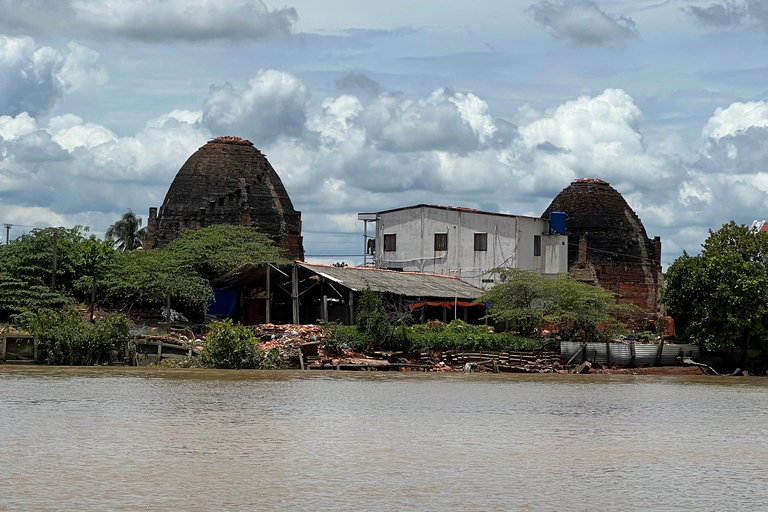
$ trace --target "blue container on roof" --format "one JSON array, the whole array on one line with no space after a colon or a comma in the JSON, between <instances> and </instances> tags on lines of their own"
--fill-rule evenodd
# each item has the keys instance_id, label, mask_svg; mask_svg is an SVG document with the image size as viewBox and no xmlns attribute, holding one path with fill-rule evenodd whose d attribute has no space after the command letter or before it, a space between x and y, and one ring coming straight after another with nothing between
<instances>
[{"instance_id":1,"label":"blue container on roof","mask_svg":"<svg viewBox=\"0 0 768 512\"><path fill-rule=\"evenodd\" d=\"M565 235L566 231L566 214L561 211L552 211L549 216L549 224L550 230L556 233L561 235Z\"/></svg>"}]
</instances>

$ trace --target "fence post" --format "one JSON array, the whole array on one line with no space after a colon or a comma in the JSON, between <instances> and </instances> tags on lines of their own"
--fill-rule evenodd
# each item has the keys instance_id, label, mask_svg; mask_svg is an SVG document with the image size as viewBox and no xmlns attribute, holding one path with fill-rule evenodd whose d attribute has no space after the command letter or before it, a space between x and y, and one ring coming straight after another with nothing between
<instances>
[{"instance_id":1,"label":"fence post","mask_svg":"<svg viewBox=\"0 0 768 512\"><path fill-rule=\"evenodd\" d=\"M661 364L663 349L664 344L663 343L663 339L660 339L656 356L655 365L656 366L661 366Z\"/></svg>"}]
</instances>

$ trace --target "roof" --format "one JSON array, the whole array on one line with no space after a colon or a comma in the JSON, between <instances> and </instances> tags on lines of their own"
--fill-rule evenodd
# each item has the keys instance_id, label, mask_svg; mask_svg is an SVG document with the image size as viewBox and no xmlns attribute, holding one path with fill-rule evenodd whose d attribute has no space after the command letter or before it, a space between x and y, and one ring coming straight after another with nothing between
<instances>
[{"instance_id":1,"label":"roof","mask_svg":"<svg viewBox=\"0 0 768 512\"><path fill-rule=\"evenodd\" d=\"M296 262L297 266L302 270L321 277L350 290L359 291L369 288L374 291L409 297L426 297L477 299L484 291L455 277L442 275L411 272L403 272L365 267L337 267L330 265ZM247 264L230 272L217 281L216 286L236 288L251 283L264 275L263 266Z\"/></svg>"},{"instance_id":2,"label":"roof","mask_svg":"<svg viewBox=\"0 0 768 512\"><path fill-rule=\"evenodd\" d=\"M412 297L455 297L474 299L483 294L482 290L455 277L442 275L411 272L404 272L366 267L336 267L331 265L313 264L297 262L298 266L338 283L349 289L356 291L361 291L368 287L373 291L390 293Z\"/></svg>"},{"instance_id":3,"label":"roof","mask_svg":"<svg viewBox=\"0 0 768 512\"><path fill-rule=\"evenodd\" d=\"M378 212L377 214L388 213L406 210L410 209L425 208L441 209L444 210L478 214L498 216L512 218L519 218L542 219L541 217L536 217L524 215L507 214L503 213L480 210L462 207L445 206L429 204L420 204L416 205L401 207Z\"/></svg>"}]
</instances>

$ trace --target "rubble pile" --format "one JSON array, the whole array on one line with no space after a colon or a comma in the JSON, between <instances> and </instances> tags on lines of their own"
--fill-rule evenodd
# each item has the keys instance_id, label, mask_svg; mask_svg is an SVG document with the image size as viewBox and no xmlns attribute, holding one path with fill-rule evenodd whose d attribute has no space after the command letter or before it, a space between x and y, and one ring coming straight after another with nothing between
<instances>
[{"instance_id":1,"label":"rubble pile","mask_svg":"<svg viewBox=\"0 0 768 512\"><path fill-rule=\"evenodd\" d=\"M297 358L299 353L299 346L306 343L317 342L321 341L324 336L324 332L322 327L315 325L303 325L287 324L281 325L273 324L250 325L249 327L257 338L261 347L266 350L277 349L284 359Z\"/></svg>"}]
</instances>

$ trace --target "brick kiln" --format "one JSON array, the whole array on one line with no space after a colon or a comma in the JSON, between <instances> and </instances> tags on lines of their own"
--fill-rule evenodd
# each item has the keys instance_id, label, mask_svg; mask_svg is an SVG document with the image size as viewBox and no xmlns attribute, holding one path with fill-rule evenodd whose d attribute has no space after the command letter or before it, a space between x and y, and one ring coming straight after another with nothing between
<instances>
[{"instance_id":1,"label":"brick kiln","mask_svg":"<svg viewBox=\"0 0 768 512\"><path fill-rule=\"evenodd\" d=\"M149 211L147 248L161 248L177 237L181 228L194 229L218 224L252 226L272 237L276 244L284 249L286 258L303 260L304 253L301 232L301 214L294 209L290 199L278 175L266 158L251 142L237 137L220 137L210 141L195 152L180 169L171 185L160 209L152 207Z\"/></svg>"},{"instance_id":2,"label":"brick kiln","mask_svg":"<svg viewBox=\"0 0 768 512\"><path fill-rule=\"evenodd\" d=\"M620 294L619 303L635 304L642 312L623 319L637 327L644 318L654 322L660 315L658 298L662 280L661 265L661 237L649 239L640 219L620 194L605 181L585 178L575 181L561 192L552 202L543 215L546 219L552 211L566 212L567 222L569 273L580 281L599 285L608 290Z\"/></svg>"}]
</instances>

